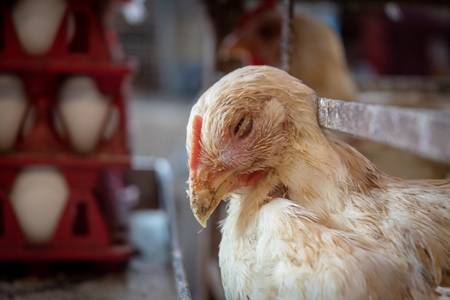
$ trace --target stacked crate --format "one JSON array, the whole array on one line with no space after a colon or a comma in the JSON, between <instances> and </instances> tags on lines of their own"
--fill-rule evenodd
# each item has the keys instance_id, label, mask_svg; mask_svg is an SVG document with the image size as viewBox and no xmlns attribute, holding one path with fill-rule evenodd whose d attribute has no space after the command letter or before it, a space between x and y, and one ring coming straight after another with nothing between
<instances>
[{"instance_id":1,"label":"stacked crate","mask_svg":"<svg viewBox=\"0 0 450 300\"><path fill-rule=\"evenodd\" d=\"M54 1L63 8L58 27L46 50L29 44L19 26L34 26L26 23L30 20L29 16L20 17L16 11L18 7L28 5L25 0L2 1L0 3L0 114L6 115L0 123L0 160L0 260L74 260L117 261L126 260L130 253L130 248L119 232L117 224L115 189L120 188L120 182L114 186L114 170L130 168L130 160L127 137L126 92L129 86L132 69L130 62L123 57L114 32L104 24L113 2L105 0L38 0L43 2ZM52 201L58 202L57 217L46 215L46 205L54 205ZM50 218L55 218L55 226L46 225L46 233L39 232L39 225ZM47 187L43 186L47 182L54 184ZM41 171L44 179L38 176Z\"/></svg>"}]
</instances>

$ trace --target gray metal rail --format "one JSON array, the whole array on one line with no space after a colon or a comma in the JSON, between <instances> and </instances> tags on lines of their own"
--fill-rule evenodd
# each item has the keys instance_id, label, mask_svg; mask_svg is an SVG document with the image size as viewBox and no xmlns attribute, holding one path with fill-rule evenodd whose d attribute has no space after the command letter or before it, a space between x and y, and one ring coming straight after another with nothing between
<instances>
[{"instance_id":1,"label":"gray metal rail","mask_svg":"<svg viewBox=\"0 0 450 300\"><path fill-rule=\"evenodd\" d=\"M447 164L450 164L450 111L399 107L358 103L322 98L317 98L318 110L318 117L320 125L327 128L350 134L362 138L385 144L411 152L423 157Z\"/></svg>"}]
</instances>

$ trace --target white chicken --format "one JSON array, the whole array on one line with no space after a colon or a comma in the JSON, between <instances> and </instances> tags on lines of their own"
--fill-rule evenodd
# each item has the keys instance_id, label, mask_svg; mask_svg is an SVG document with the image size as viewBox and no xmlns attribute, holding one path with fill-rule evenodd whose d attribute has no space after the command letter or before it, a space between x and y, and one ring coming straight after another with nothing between
<instances>
[{"instance_id":1,"label":"white chicken","mask_svg":"<svg viewBox=\"0 0 450 300\"><path fill-rule=\"evenodd\" d=\"M189 156L189 193L192 211L201 225L205 226L209 217L221 200L228 200L228 215L223 223L219 257L223 285L227 299L439 299L445 291L446 272L450 267L450 180L406 180L388 176L380 171L356 150L320 128L317 120L316 97L312 90L285 72L269 66L248 66L228 74L203 94L193 107L187 128L187 149Z\"/></svg>"}]
</instances>

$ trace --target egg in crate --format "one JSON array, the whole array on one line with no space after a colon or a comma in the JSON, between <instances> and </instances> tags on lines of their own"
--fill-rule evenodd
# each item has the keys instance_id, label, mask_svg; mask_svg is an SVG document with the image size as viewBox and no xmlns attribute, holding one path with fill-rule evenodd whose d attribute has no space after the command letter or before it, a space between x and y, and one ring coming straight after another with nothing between
<instances>
[{"instance_id":1,"label":"egg in crate","mask_svg":"<svg viewBox=\"0 0 450 300\"><path fill-rule=\"evenodd\" d=\"M35 166L27 168L21 171L15 180L10 196L11 204L18 222L25 237L30 243L39 244L47 242L51 239L59 222L60 217L68 199L69 193L69 189L63 175L56 168Z\"/></svg>"},{"instance_id":2,"label":"egg in crate","mask_svg":"<svg viewBox=\"0 0 450 300\"><path fill-rule=\"evenodd\" d=\"M15 142L21 126L27 107L27 98L21 80L17 76L5 74L0 74L0 152L5 152L11 150Z\"/></svg>"},{"instance_id":3,"label":"egg in crate","mask_svg":"<svg viewBox=\"0 0 450 300\"><path fill-rule=\"evenodd\" d=\"M59 133L67 138L76 152L83 153L89 153L94 151L102 137L104 136L105 130L111 132L111 126L109 122L112 109L109 98L103 95L98 89L93 79L87 76L75 76L66 80L63 84L60 91L57 112L56 126Z\"/></svg>"},{"instance_id":4,"label":"egg in crate","mask_svg":"<svg viewBox=\"0 0 450 300\"><path fill-rule=\"evenodd\" d=\"M15 28L20 42L24 51L31 55L41 55L46 53L51 48L67 6L67 2L64 0L18 0L13 8L12 15ZM69 22L69 37L72 30L73 32L73 22Z\"/></svg>"}]
</instances>

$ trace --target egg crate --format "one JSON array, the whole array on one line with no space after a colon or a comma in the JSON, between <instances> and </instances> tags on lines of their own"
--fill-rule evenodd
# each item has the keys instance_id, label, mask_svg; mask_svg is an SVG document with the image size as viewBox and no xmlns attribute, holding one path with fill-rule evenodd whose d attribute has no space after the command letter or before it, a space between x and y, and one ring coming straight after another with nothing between
<instances>
[{"instance_id":1,"label":"egg crate","mask_svg":"<svg viewBox=\"0 0 450 300\"><path fill-rule=\"evenodd\" d=\"M21 43L17 29L13 20L12 11L19 2L12 0L2 0L0 4L0 77L3 75L19 77L23 85L27 102L26 110L14 124L14 143L8 154L0 157L0 162L11 155L27 153L68 154L73 154L72 136L58 106L58 92L65 79L75 76L84 76L94 80L101 94L110 100L109 110L97 138L98 142L94 150L86 151L94 155L128 155L126 121L126 106L123 95L129 84L134 65L124 57L114 31L104 25L109 8L114 1L100 0L95 1L81 0L68 0L53 39L47 51L39 54L29 54ZM117 119L117 126L109 136L104 135L113 118ZM0 152L5 152L4 148Z\"/></svg>"},{"instance_id":2,"label":"egg crate","mask_svg":"<svg viewBox=\"0 0 450 300\"><path fill-rule=\"evenodd\" d=\"M84 112L74 107L71 113L72 122L71 124L62 111L59 92L65 81L75 77L71 74L53 74L23 73L19 76L15 75L18 87L23 86L23 92L13 90L6 93L25 94L17 98L26 98L18 101L22 108L17 108L17 114L16 119L6 123L5 119L1 122L3 127L9 126L10 130L7 144L0 155L0 163L15 156L32 155L64 155L68 156L80 153L90 156L96 156L105 159L110 156L119 155L128 155L128 134L126 116L126 99L123 95L122 88L128 86L124 74L109 75L94 73L79 78L92 79L93 84L98 88L98 93L106 99L100 115L99 119L89 120L97 117L90 115L84 116L79 114L89 113L90 108L83 108ZM82 149L77 149L75 135L79 136L85 133L91 136L88 148ZM93 122L94 129L87 129L83 117L88 122ZM73 124L73 118L78 119L78 125ZM78 93L75 86L71 92ZM73 130L78 126L78 134ZM4 101L1 105L7 105ZM5 111L9 108L5 107Z\"/></svg>"},{"instance_id":3,"label":"egg crate","mask_svg":"<svg viewBox=\"0 0 450 300\"><path fill-rule=\"evenodd\" d=\"M58 26L49 47L45 47L39 51L27 49L26 41L20 39L19 28L20 24L15 24L12 12L18 1L0 1L0 69L28 69L45 70L49 68L61 68L70 69L99 67L106 68L116 65L122 67L128 64L113 29L104 26L109 6L114 1L99 1L74 0L67 2Z\"/></svg>"},{"instance_id":4,"label":"egg crate","mask_svg":"<svg viewBox=\"0 0 450 300\"><path fill-rule=\"evenodd\" d=\"M29 160L15 161L0 165L0 260L33 261L45 260L50 261L74 260L109 261L123 261L127 260L132 251L127 241L125 229L119 230L116 221L118 217L116 208L117 204L116 192L122 187L123 181L120 175L122 170L129 169L129 161L125 159L104 165L96 160L86 160L57 162L41 159ZM27 215L23 215L23 199L22 203L22 216L18 212L18 203L14 208L13 199L14 184L18 184L20 174L31 166L51 168L61 175L68 189L68 195L59 215L55 218L57 224L46 238L38 240L25 230L24 222L30 222L30 214L34 211L28 211ZM40 208L35 208L35 213L49 218ZM41 205L45 205L46 199L41 198L39 201L45 200ZM33 197L39 193L32 192Z\"/></svg>"}]
</instances>

